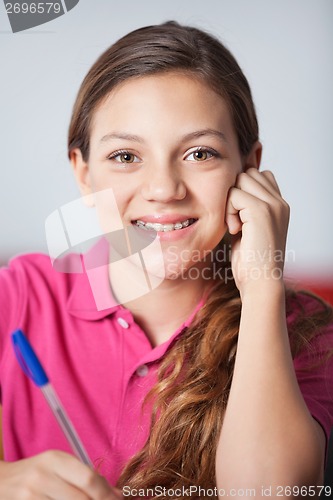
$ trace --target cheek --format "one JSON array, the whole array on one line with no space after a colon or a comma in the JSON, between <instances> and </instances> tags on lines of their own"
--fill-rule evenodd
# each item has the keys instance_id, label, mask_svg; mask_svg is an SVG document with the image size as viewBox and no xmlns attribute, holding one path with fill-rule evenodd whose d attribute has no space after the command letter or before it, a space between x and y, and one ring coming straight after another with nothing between
<instances>
[{"instance_id":1,"label":"cheek","mask_svg":"<svg viewBox=\"0 0 333 500\"><path fill-rule=\"evenodd\" d=\"M228 192L222 191L224 192L217 193L212 195L209 200L209 204L210 210L211 212L214 216L223 218L225 212L227 199Z\"/></svg>"},{"instance_id":2,"label":"cheek","mask_svg":"<svg viewBox=\"0 0 333 500\"><path fill-rule=\"evenodd\" d=\"M101 173L91 178L91 185L95 201L95 205L100 219L102 216L104 220L111 219L119 220L119 216L121 219L130 201L132 195L131 189L125 179L118 179L113 176Z\"/></svg>"},{"instance_id":3,"label":"cheek","mask_svg":"<svg viewBox=\"0 0 333 500\"><path fill-rule=\"evenodd\" d=\"M99 225L102 230L104 234L115 232L123 229L123 224L121 214L121 206L115 196L113 189L104 187L104 189L95 191L93 194L94 200L94 204Z\"/></svg>"},{"instance_id":4,"label":"cheek","mask_svg":"<svg viewBox=\"0 0 333 500\"><path fill-rule=\"evenodd\" d=\"M215 182L206 187L205 191L202 196L207 210L214 219L221 219L223 222L225 214L228 195L230 188L235 185L236 179L236 175L230 175L228 176L223 176L223 178L216 178Z\"/></svg>"}]
</instances>

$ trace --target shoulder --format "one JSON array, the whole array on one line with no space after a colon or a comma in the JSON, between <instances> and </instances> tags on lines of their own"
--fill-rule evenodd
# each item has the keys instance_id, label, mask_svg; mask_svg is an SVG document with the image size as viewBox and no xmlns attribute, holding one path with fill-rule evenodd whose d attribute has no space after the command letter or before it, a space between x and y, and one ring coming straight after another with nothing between
<instances>
[{"instance_id":1,"label":"shoulder","mask_svg":"<svg viewBox=\"0 0 333 500\"><path fill-rule=\"evenodd\" d=\"M31 311L37 311L51 303L66 301L71 287L71 281L76 278L74 274L62 272L58 272L53 268L51 260L49 256L41 253L34 253L30 254L20 255L11 259L6 266L0 269L0 330L3 332L15 325L20 325L23 318Z\"/></svg>"},{"instance_id":2,"label":"shoulder","mask_svg":"<svg viewBox=\"0 0 333 500\"><path fill-rule=\"evenodd\" d=\"M288 331L292 349L295 359L311 360L330 359L332 368L333 368L333 310L332 306L317 296L308 291L287 291L286 307Z\"/></svg>"},{"instance_id":3,"label":"shoulder","mask_svg":"<svg viewBox=\"0 0 333 500\"><path fill-rule=\"evenodd\" d=\"M332 425L333 423L333 388L330 382L333 378L333 310L332 306L324 301L319 297L307 291L299 291L287 290L287 323L291 348L293 356L295 369L299 379L305 379L314 386L318 385L316 391L320 392L325 386L329 391L331 403L332 408Z\"/></svg>"},{"instance_id":4,"label":"shoulder","mask_svg":"<svg viewBox=\"0 0 333 500\"><path fill-rule=\"evenodd\" d=\"M293 355L294 366L298 384L305 402L311 415L321 426L325 433L327 443L333 424L333 388L332 384L333 376L333 316L332 307L319 297L307 291L298 291L288 290L286 304L288 329Z\"/></svg>"},{"instance_id":5,"label":"shoulder","mask_svg":"<svg viewBox=\"0 0 333 500\"><path fill-rule=\"evenodd\" d=\"M296 291L292 289L287 289L286 294L286 311L287 323L290 336L303 337L308 339L317 337L328 336L333 337L333 307L318 296L306 290Z\"/></svg>"},{"instance_id":6,"label":"shoulder","mask_svg":"<svg viewBox=\"0 0 333 500\"><path fill-rule=\"evenodd\" d=\"M291 288L287 288L286 293L286 303L287 319L291 322L297 320L301 316L309 316L313 314L321 313L325 311L328 313L332 310L332 306L326 302L318 296L311 292L307 290L295 290Z\"/></svg>"},{"instance_id":7,"label":"shoulder","mask_svg":"<svg viewBox=\"0 0 333 500\"><path fill-rule=\"evenodd\" d=\"M18 283L23 279L27 279L27 277L32 277L38 280L47 281L56 281L63 280L78 272L82 274L81 255L73 253L69 254L65 257L53 264L49 255L41 253L33 253L29 254L19 255L9 260L8 264L0 269L0 283ZM30 285L35 285L39 282L33 281ZM77 265L78 261L81 265Z\"/></svg>"},{"instance_id":8,"label":"shoulder","mask_svg":"<svg viewBox=\"0 0 333 500\"><path fill-rule=\"evenodd\" d=\"M49 274L49 268L51 265L46 255L40 254L28 254L18 256L11 259L6 266L0 269L0 295L3 300L8 301L12 294L15 293L16 297L23 292L28 282L32 285L34 284L34 280L32 281L28 278L39 277Z\"/></svg>"},{"instance_id":9,"label":"shoulder","mask_svg":"<svg viewBox=\"0 0 333 500\"><path fill-rule=\"evenodd\" d=\"M299 291L287 290L287 296L286 303L287 323L292 353L298 367L303 368L308 365L312 366L318 362L322 364L322 369L329 367L333 376L333 307L317 296L308 291Z\"/></svg>"},{"instance_id":10,"label":"shoulder","mask_svg":"<svg viewBox=\"0 0 333 500\"><path fill-rule=\"evenodd\" d=\"M43 269L47 270L51 265L50 258L46 254L38 253L32 253L30 254L18 255L9 260L8 264L0 269L0 279L4 279L4 276L11 276L32 270Z\"/></svg>"},{"instance_id":11,"label":"shoulder","mask_svg":"<svg viewBox=\"0 0 333 500\"><path fill-rule=\"evenodd\" d=\"M51 259L48 255L39 253L33 253L31 254L20 255L11 259L8 263L8 265L0 269L0 294L10 294L13 290L16 294L25 293L27 286L30 293L56 282L65 280L67 275L55 271L52 265Z\"/></svg>"}]
</instances>

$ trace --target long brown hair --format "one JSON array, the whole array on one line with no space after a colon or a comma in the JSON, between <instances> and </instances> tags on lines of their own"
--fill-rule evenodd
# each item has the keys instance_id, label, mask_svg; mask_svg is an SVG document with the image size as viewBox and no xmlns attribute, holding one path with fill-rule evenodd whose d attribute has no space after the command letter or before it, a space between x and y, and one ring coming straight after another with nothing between
<instances>
[{"instance_id":1,"label":"long brown hair","mask_svg":"<svg viewBox=\"0 0 333 500\"><path fill-rule=\"evenodd\" d=\"M240 296L234 281L227 271L231 266L227 257L214 263L221 271L224 279L219 278L219 272L206 302L193 323L178 339L164 357L159 369L157 383L148 396L154 401L150 436L144 447L126 466L119 480L118 486L128 485L134 488L153 488L157 485L168 488L181 488L192 485L208 488L215 488L215 452L229 393L234 364L241 310ZM69 130L68 149L80 148L84 160L88 160L91 121L96 108L116 86L128 79L170 71L185 72L199 78L223 97L230 111L241 154L246 156L258 138L258 124L249 85L240 67L228 49L212 36L194 27L182 26L174 22L169 22L139 29L125 36L104 52L92 67L83 82L75 103ZM306 345L319 328L332 320L332 309L318 298L316 310L310 318L300 309L296 325L290 333L293 356ZM289 290L286 295L288 304L295 309L300 302L296 293ZM225 238L220 245L229 245Z\"/></svg>"}]
</instances>

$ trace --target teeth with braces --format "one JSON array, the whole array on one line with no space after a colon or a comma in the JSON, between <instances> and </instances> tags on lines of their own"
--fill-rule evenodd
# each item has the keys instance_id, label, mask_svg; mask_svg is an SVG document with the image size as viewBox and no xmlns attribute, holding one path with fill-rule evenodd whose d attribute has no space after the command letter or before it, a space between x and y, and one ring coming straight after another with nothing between
<instances>
[{"instance_id":1,"label":"teeth with braces","mask_svg":"<svg viewBox=\"0 0 333 500\"><path fill-rule=\"evenodd\" d=\"M190 219L186 219L185 221L181 222L177 222L174 224L170 223L168 224L154 223L148 222L146 223L140 220L135 220L135 225L143 229L148 230L153 230L157 232L166 232L175 230L179 230L185 228L194 223L197 219L192 218Z\"/></svg>"}]
</instances>

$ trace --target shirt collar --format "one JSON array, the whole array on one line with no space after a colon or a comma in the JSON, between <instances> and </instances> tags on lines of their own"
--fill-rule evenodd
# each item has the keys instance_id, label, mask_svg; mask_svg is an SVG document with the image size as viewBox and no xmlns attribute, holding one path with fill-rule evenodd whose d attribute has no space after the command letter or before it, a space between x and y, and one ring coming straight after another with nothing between
<instances>
[{"instance_id":1,"label":"shirt collar","mask_svg":"<svg viewBox=\"0 0 333 500\"><path fill-rule=\"evenodd\" d=\"M109 245L105 238L102 238L89 250L84 255L72 254L71 259L80 258L81 264L81 272L76 274L72 274L72 288L67 301L67 308L70 314L81 319L92 320L97 320L102 319L124 307L118 303L112 293L109 280L108 269Z\"/></svg>"},{"instance_id":2,"label":"shirt collar","mask_svg":"<svg viewBox=\"0 0 333 500\"><path fill-rule=\"evenodd\" d=\"M171 336L171 337L161 344L158 345L145 355L143 359L140 360L140 364L145 363L153 362L157 359L160 359L167 351L171 346L182 334L191 324L195 315L203 306L205 302L202 298L188 318Z\"/></svg>"},{"instance_id":3,"label":"shirt collar","mask_svg":"<svg viewBox=\"0 0 333 500\"><path fill-rule=\"evenodd\" d=\"M123 305L119 304L114 296L110 285L108 269L109 257L109 244L105 238L101 238L85 255L72 254L69 258L76 259L74 267L78 268L77 259L80 259L83 272L72 274L73 280L72 288L67 301L67 308L70 314L81 319L96 321L104 318L112 314L121 309L125 309ZM162 350L181 334L191 323L195 315L201 308L206 300L202 299L187 320L183 323L166 343L160 346Z\"/></svg>"}]
</instances>

